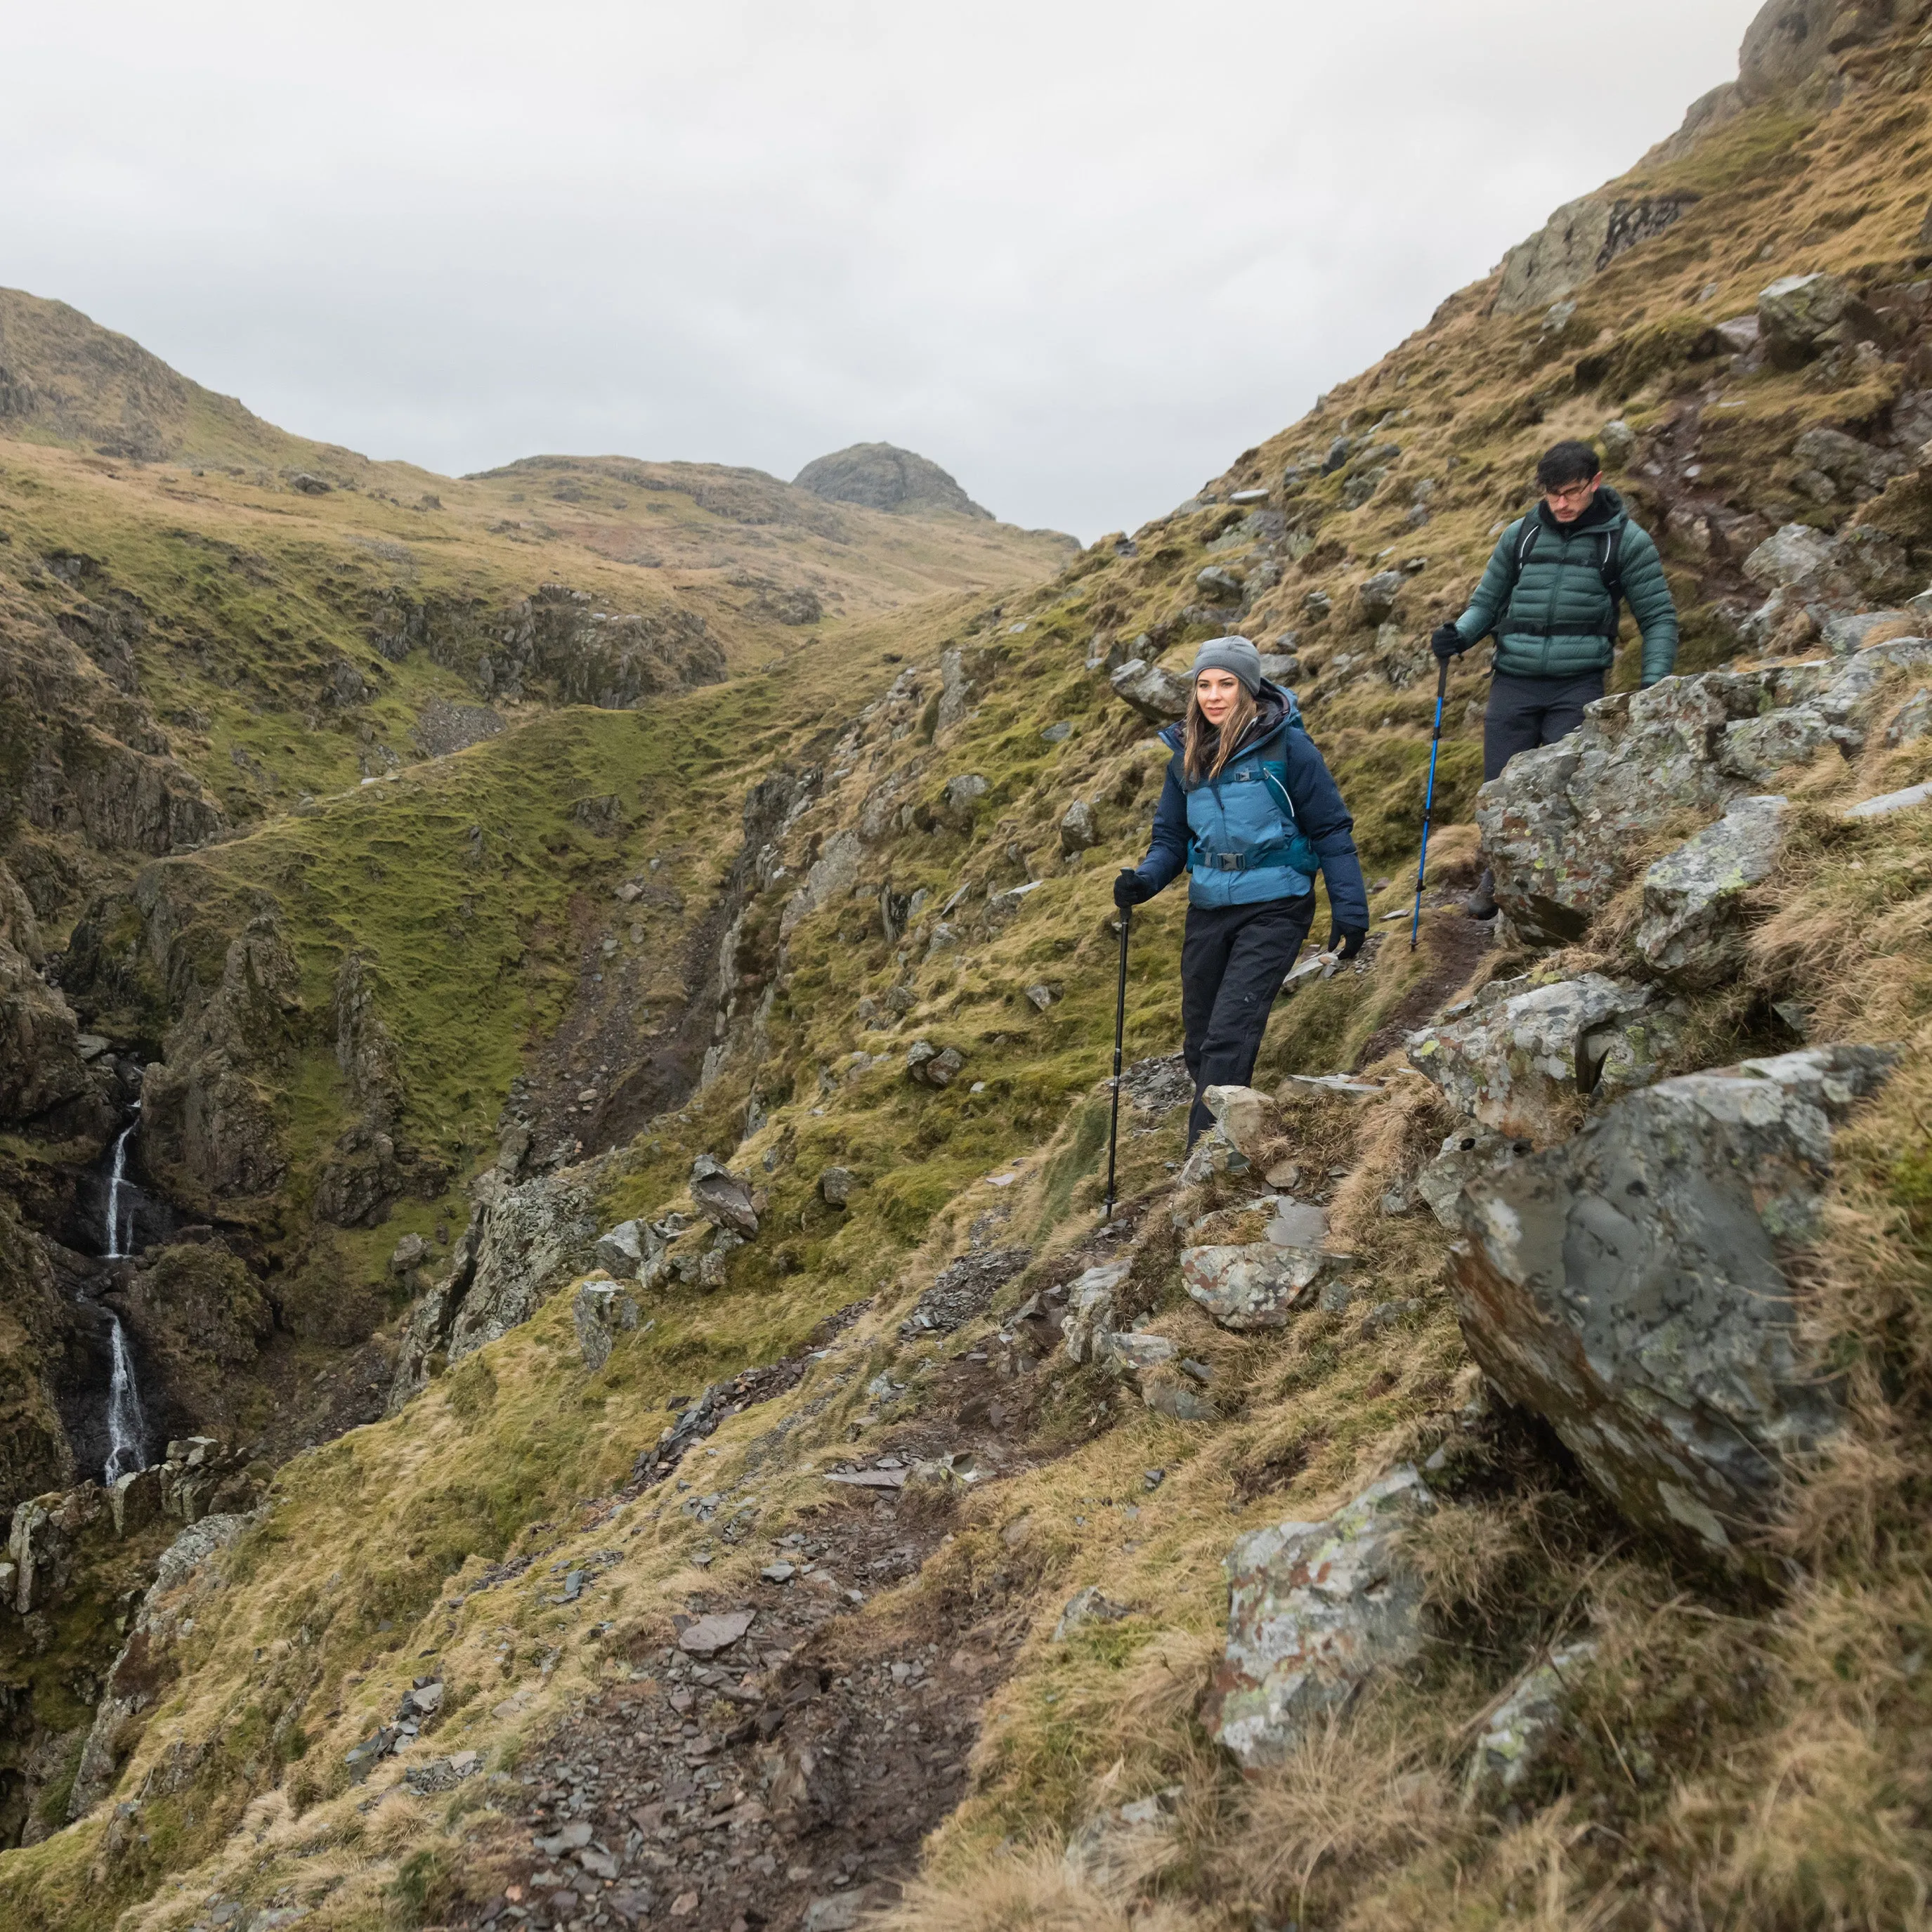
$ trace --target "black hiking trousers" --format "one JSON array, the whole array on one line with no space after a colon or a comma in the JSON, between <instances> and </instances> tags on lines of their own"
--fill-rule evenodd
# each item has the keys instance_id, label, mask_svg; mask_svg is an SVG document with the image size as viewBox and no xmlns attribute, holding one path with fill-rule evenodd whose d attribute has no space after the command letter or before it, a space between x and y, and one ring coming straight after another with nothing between
<instances>
[{"instance_id":1,"label":"black hiking trousers","mask_svg":"<svg viewBox=\"0 0 1932 1932\"><path fill-rule=\"evenodd\" d=\"M1273 1002L1310 931L1316 903L1312 894L1223 908L1190 908L1186 917L1181 962L1185 1060L1196 1094L1189 1122L1190 1148L1213 1120L1200 1096L1210 1085L1250 1084Z\"/></svg>"},{"instance_id":2,"label":"black hiking trousers","mask_svg":"<svg viewBox=\"0 0 1932 1932\"><path fill-rule=\"evenodd\" d=\"M1585 706L1604 694L1605 674L1600 670L1571 678L1540 678L1493 674L1485 717L1484 765L1485 782L1498 777L1512 757L1520 752L1556 743L1580 727Z\"/></svg>"}]
</instances>

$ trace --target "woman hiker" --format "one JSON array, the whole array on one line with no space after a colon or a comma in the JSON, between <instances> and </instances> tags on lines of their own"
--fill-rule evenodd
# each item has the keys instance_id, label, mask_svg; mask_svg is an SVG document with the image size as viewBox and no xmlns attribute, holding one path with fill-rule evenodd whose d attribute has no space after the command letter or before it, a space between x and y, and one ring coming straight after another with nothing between
<instances>
[{"instance_id":1,"label":"woman hiker","mask_svg":"<svg viewBox=\"0 0 1932 1932\"><path fill-rule=\"evenodd\" d=\"M1192 668L1193 694L1184 720L1162 730L1160 740L1172 751L1147 858L1117 876L1114 901L1124 910L1153 898L1186 868L1191 880L1181 963L1184 1054L1196 1094L1188 1126L1190 1148L1212 1120L1201 1096L1209 1086L1250 1084L1274 1000L1309 932L1315 912L1314 875L1318 868L1326 881L1334 920L1328 950L1353 959L1366 940L1370 914L1350 816L1290 694L1264 679L1257 648L1245 638L1227 637L1202 645Z\"/></svg>"}]
</instances>

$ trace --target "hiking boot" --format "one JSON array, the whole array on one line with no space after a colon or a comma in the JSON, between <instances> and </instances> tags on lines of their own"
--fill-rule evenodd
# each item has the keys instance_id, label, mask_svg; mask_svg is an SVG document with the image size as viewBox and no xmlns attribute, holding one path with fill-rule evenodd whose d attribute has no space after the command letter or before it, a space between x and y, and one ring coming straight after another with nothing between
<instances>
[{"instance_id":1,"label":"hiking boot","mask_svg":"<svg viewBox=\"0 0 1932 1932\"><path fill-rule=\"evenodd\" d=\"M1493 894L1494 881L1492 872L1486 869L1477 887L1465 898L1463 904L1466 915L1474 920L1485 921L1492 919L1497 915L1498 907Z\"/></svg>"}]
</instances>

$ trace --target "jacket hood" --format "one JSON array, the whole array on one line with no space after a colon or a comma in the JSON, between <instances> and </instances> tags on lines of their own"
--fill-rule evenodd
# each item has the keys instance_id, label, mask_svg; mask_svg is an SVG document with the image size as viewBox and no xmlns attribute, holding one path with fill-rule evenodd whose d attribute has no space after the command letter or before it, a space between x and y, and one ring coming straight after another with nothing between
<instances>
[{"instance_id":1,"label":"jacket hood","mask_svg":"<svg viewBox=\"0 0 1932 1932\"><path fill-rule=\"evenodd\" d=\"M1284 721L1294 728L1305 728L1294 692L1264 679L1257 699L1257 717L1243 741L1243 748L1278 731ZM1158 734L1160 741L1172 752L1180 752L1184 745L1185 719L1166 725Z\"/></svg>"},{"instance_id":2,"label":"jacket hood","mask_svg":"<svg viewBox=\"0 0 1932 1932\"><path fill-rule=\"evenodd\" d=\"M1590 507L1567 526L1558 522L1545 502L1539 502L1535 514L1546 528L1561 534L1602 529L1628 512L1623 497L1612 485L1601 485Z\"/></svg>"}]
</instances>

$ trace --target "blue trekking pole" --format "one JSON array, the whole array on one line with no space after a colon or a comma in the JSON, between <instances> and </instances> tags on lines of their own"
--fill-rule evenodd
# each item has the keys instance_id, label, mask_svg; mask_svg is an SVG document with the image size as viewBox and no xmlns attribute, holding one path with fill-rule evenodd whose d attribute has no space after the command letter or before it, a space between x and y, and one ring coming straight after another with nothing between
<instances>
[{"instance_id":1,"label":"blue trekking pole","mask_svg":"<svg viewBox=\"0 0 1932 1932\"><path fill-rule=\"evenodd\" d=\"M1438 660L1438 680L1421 837L1421 843L1411 940L1411 952L1416 950L1419 940L1419 930L1439 744L1446 695L1448 663L1446 658Z\"/></svg>"}]
</instances>

